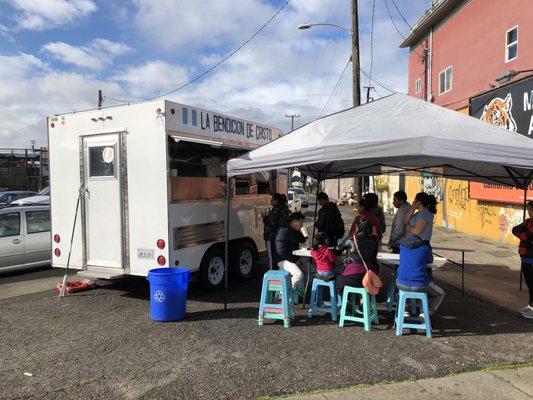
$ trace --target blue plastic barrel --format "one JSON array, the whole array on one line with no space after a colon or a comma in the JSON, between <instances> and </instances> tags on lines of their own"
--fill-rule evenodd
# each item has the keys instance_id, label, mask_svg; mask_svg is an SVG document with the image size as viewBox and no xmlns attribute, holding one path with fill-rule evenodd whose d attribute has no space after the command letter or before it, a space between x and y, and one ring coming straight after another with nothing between
<instances>
[{"instance_id":1,"label":"blue plastic barrel","mask_svg":"<svg viewBox=\"0 0 533 400\"><path fill-rule=\"evenodd\" d=\"M190 273L188 269L179 267L180 268L159 268L150 270L147 277L150 284L150 315L153 320L158 321L176 321L184 318L186 313L186 306L188 283L190 277Z\"/></svg>"}]
</instances>

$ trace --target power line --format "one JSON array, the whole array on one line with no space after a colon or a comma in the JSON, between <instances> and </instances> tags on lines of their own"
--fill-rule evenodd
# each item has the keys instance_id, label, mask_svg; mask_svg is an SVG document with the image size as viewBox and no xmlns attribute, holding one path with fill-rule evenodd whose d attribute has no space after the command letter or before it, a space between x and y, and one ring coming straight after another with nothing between
<instances>
[{"instance_id":1,"label":"power line","mask_svg":"<svg viewBox=\"0 0 533 400\"><path fill-rule=\"evenodd\" d=\"M391 0L394 6L398 13L406 24L408 25L412 33L413 31L414 33L414 29L413 27L407 20L403 14L400 10L395 1L396 0ZM424 50L426 50L426 49L422 42L420 41L419 43Z\"/></svg>"},{"instance_id":2,"label":"power line","mask_svg":"<svg viewBox=\"0 0 533 400\"><path fill-rule=\"evenodd\" d=\"M370 75L362 69L360 69L361 73L377 84L381 87L392 93L396 93L398 92L387 85L380 81L374 77L370 77Z\"/></svg>"},{"instance_id":3,"label":"power line","mask_svg":"<svg viewBox=\"0 0 533 400\"><path fill-rule=\"evenodd\" d=\"M368 86L370 86L371 85L370 80L371 75L372 77L373 65L373 44L374 28L375 10L376 0L373 0L372 12L371 25L370 46L370 65L369 76L370 74Z\"/></svg>"},{"instance_id":4,"label":"power line","mask_svg":"<svg viewBox=\"0 0 533 400\"><path fill-rule=\"evenodd\" d=\"M218 67L233 56L263 31L285 8L289 4L291 0L286 0L283 4L261 27L252 35L239 46L218 62L214 65L195 77L189 81L183 84L172 90L156 96L146 99L138 100L134 100L134 102L149 101L172 94L188 86L197 81ZM123 100L113 99L106 97L111 100L124 102L128 102L127 100Z\"/></svg>"},{"instance_id":5,"label":"power line","mask_svg":"<svg viewBox=\"0 0 533 400\"><path fill-rule=\"evenodd\" d=\"M350 65L350 60L348 60L340 76L331 93L322 110L321 111L319 116L322 116L326 109L332 97L343 78L349 65Z\"/></svg>"},{"instance_id":6,"label":"power line","mask_svg":"<svg viewBox=\"0 0 533 400\"><path fill-rule=\"evenodd\" d=\"M393 17L388 4L387 0L384 0L384 1L389 17L390 20L396 30L404 40L404 41L407 40L406 36L403 34L396 24ZM420 57L422 57L416 50L412 50Z\"/></svg>"}]
</instances>

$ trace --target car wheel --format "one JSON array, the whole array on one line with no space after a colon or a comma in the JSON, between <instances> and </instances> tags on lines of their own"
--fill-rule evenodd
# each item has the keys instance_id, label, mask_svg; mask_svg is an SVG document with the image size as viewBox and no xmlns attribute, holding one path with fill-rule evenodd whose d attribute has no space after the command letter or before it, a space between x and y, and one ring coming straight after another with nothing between
<instances>
[{"instance_id":1,"label":"car wheel","mask_svg":"<svg viewBox=\"0 0 533 400\"><path fill-rule=\"evenodd\" d=\"M232 275L241 280L249 280L254 274L256 267L257 253L253 245L249 242L241 242L237 244L231 252L230 266L232 271Z\"/></svg>"},{"instance_id":2,"label":"car wheel","mask_svg":"<svg viewBox=\"0 0 533 400\"><path fill-rule=\"evenodd\" d=\"M200 268L200 280L203 286L208 290L215 290L221 288L224 282L224 263L225 255L223 250L217 247L211 247L205 254L202 260Z\"/></svg>"}]
</instances>

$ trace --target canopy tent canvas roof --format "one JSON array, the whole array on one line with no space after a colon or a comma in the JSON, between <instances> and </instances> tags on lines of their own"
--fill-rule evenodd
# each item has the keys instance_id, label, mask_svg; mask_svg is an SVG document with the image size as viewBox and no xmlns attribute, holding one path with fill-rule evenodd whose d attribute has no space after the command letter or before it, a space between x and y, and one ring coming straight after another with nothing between
<instances>
[{"instance_id":1,"label":"canopy tent canvas roof","mask_svg":"<svg viewBox=\"0 0 533 400\"><path fill-rule=\"evenodd\" d=\"M497 183L524 188L531 177L533 166L533 140L520 134L511 132L465 115L404 94L395 94L355 108L351 108L316 120L272 142L228 162L228 176L233 176L267 170L296 167L303 172L320 180L348 176L361 176L410 170L417 171L433 171L438 175L465 180Z\"/></svg>"}]
</instances>

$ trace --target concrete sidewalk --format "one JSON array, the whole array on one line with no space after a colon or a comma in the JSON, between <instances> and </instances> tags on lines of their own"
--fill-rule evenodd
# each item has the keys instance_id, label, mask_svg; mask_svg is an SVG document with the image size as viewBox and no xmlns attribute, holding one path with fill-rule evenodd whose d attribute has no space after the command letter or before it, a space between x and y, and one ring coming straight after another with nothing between
<instances>
[{"instance_id":1,"label":"concrete sidewalk","mask_svg":"<svg viewBox=\"0 0 533 400\"><path fill-rule=\"evenodd\" d=\"M284 398L286 400L346 400L350 399L365 400L394 400L399 399L408 400L412 399L421 400L461 399L476 400L524 400L533 398L533 367L530 362L530 366L497 370L487 370L438 378L389 384L384 384L306 395L293 396Z\"/></svg>"}]
</instances>

